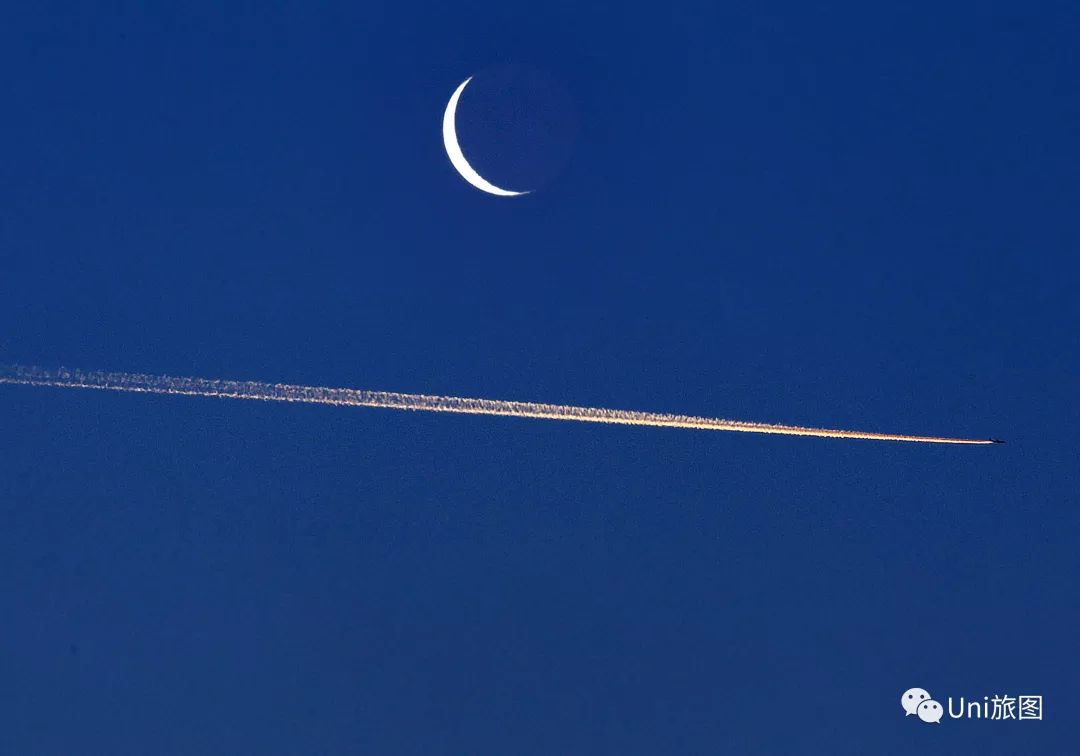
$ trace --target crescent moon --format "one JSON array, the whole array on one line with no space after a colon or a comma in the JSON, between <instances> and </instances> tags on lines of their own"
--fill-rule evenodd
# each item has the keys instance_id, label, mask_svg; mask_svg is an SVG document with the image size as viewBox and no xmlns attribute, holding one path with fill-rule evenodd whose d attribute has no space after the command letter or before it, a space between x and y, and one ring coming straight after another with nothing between
<instances>
[{"instance_id":1,"label":"crescent moon","mask_svg":"<svg viewBox=\"0 0 1080 756\"><path fill-rule=\"evenodd\" d=\"M455 122L457 105L463 91L473 77L469 77L459 85L452 95L445 110L443 120L443 135L444 145L448 156L453 166L464 179L475 188L493 195L502 196L517 196L530 193L526 191L514 191L503 189L494 185L479 175L466 159L458 142Z\"/></svg>"}]
</instances>

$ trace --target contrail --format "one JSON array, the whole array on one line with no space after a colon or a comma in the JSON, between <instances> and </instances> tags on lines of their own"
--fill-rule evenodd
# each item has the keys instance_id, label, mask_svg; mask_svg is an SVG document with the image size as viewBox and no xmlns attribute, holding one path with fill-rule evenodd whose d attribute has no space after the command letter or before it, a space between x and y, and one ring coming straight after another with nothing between
<instances>
[{"instance_id":1,"label":"contrail","mask_svg":"<svg viewBox=\"0 0 1080 756\"><path fill-rule=\"evenodd\" d=\"M151 394L196 396L410 410L658 427L784 435L947 444L985 445L999 442L993 439L968 439L801 427L679 415L487 399L479 399L251 382L60 369L55 371L23 366L0 366L0 384L82 388Z\"/></svg>"}]
</instances>

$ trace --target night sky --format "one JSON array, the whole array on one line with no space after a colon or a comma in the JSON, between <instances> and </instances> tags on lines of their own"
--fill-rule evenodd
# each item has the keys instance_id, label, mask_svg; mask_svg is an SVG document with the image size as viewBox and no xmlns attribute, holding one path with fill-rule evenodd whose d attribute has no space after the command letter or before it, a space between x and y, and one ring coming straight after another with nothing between
<instances>
[{"instance_id":1,"label":"night sky","mask_svg":"<svg viewBox=\"0 0 1080 756\"><path fill-rule=\"evenodd\" d=\"M348 3L18 4L0 17L0 362L538 401L890 432L1004 438L1002 447L935 447L0 386L0 754L268 754L1065 753L1077 747L1080 487L1080 215L1080 10L1075 3L677 3L511 3ZM1044 721L921 721L903 715L900 694L922 686L938 700L1042 694ZM473 190L449 165L439 130L448 96L469 75L458 124L465 155L495 182L536 192L503 199Z\"/></svg>"}]
</instances>

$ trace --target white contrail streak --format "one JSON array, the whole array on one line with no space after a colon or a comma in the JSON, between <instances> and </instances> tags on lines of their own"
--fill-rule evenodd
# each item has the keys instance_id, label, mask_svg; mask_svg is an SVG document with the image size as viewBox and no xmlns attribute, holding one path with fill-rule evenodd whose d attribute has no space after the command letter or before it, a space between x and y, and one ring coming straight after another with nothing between
<instances>
[{"instance_id":1,"label":"white contrail streak","mask_svg":"<svg viewBox=\"0 0 1080 756\"><path fill-rule=\"evenodd\" d=\"M968 439L801 427L679 415L485 399L474 399L361 390L120 373L92 372L64 369L54 371L22 366L0 366L0 384L5 384L81 388L167 395L182 395L349 406L530 418L628 425L801 436L929 443L982 445L996 443L994 439Z\"/></svg>"}]
</instances>

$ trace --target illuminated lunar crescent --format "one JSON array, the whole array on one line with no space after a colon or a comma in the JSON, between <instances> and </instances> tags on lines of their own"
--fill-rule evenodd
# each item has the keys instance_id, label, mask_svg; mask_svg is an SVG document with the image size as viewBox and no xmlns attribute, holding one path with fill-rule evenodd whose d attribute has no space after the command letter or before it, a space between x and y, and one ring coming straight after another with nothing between
<instances>
[{"instance_id":1,"label":"illuminated lunar crescent","mask_svg":"<svg viewBox=\"0 0 1080 756\"><path fill-rule=\"evenodd\" d=\"M448 156L453 166L468 183L480 190L498 196L517 196L529 193L528 191L513 191L500 188L492 184L478 174L466 159L458 142L455 123L457 104L462 93L473 77L469 77L459 85L451 97L444 112L443 125L443 133L444 145Z\"/></svg>"}]
</instances>

